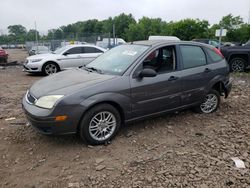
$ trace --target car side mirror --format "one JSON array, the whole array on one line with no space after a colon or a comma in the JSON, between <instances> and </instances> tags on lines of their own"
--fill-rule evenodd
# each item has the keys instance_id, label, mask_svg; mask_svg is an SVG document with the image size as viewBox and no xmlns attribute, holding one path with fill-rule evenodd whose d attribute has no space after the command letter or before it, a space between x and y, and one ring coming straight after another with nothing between
<instances>
[{"instance_id":1,"label":"car side mirror","mask_svg":"<svg viewBox=\"0 0 250 188\"><path fill-rule=\"evenodd\" d=\"M154 69L148 68L143 69L139 74L139 77L143 78L144 77L156 77L157 73Z\"/></svg>"},{"instance_id":2,"label":"car side mirror","mask_svg":"<svg viewBox=\"0 0 250 188\"><path fill-rule=\"evenodd\" d=\"M69 52L62 53L64 54L62 55L66 56L70 54Z\"/></svg>"}]
</instances>

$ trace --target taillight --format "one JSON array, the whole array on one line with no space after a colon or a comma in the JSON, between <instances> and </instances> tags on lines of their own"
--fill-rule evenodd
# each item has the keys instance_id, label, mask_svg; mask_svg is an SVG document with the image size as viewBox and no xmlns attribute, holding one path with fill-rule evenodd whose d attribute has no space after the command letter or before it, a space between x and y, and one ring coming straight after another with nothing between
<instances>
[{"instance_id":1,"label":"taillight","mask_svg":"<svg viewBox=\"0 0 250 188\"><path fill-rule=\"evenodd\" d=\"M223 59L224 57L220 50L216 48L213 48L213 51L217 54L221 56Z\"/></svg>"}]
</instances>

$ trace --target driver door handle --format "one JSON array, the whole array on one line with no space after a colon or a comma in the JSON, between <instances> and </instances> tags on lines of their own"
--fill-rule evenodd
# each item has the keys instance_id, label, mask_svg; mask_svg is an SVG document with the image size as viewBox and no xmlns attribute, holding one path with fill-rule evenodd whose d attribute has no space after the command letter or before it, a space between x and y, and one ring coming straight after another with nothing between
<instances>
[{"instance_id":1,"label":"driver door handle","mask_svg":"<svg viewBox=\"0 0 250 188\"><path fill-rule=\"evenodd\" d=\"M208 68L205 68L204 72L207 73L211 72L212 70Z\"/></svg>"},{"instance_id":2,"label":"driver door handle","mask_svg":"<svg viewBox=\"0 0 250 188\"><path fill-rule=\"evenodd\" d=\"M175 76L169 76L171 77L167 80L170 81L174 81L180 78Z\"/></svg>"}]
</instances>

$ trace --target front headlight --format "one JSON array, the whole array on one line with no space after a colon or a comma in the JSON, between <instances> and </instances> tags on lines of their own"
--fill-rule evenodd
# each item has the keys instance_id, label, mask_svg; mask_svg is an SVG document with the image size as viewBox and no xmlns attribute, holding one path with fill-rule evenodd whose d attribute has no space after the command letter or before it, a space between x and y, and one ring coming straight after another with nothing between
<instances>
[{"instance_id":1,"label":"front headlight","mask_svg":"<svg viewBox=\"0 0 250 188\"><path fill-rule=\"evenodd\" d=\"M41 61L43 59L32 59L29 61L33 63Z\"/></svg>"},{"instance_id":2,"label":"front headlight","mask_svg":"<svg viewBox=\"0 0 250 188\"><path fill-rule=\"evenodd\" d=\"M63 95L51 95L49 96L44 96L38 99L35 103L36 106L49 109L53 108L53 107L57 101L63 97Z\"/></svg>"}]
</instances>

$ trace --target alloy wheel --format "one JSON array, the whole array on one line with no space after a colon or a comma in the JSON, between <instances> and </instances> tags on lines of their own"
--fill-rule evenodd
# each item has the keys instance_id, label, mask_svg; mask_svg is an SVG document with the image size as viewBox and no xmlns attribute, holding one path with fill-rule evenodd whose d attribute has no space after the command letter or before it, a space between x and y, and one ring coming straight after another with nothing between
<instances>
[{"instance_id":1,"label":"alloy wheel","mask_svg":"<svg viewBox=\"0 0 250 188\"><path fill-rule=\"evenodd\" d=\"M240 72L244 71L245 64L244 61L240 60L241 59L237 59L233 61L231 67L233 72Z\"/></svg>"},{"instance_id":2,"label":"alloy wheel","mask_svg":"<svg viewBox=\"0 0 250 188\"><path fill-rule=\"evenodd\" d=\"M117 124L116 118L115 117L113 113L106 111L102 111L104 112L100 112L94 116L91 120L89 124L89 130L90 136L94 139L98 141L103 141L111 137L115 131Z\"/></svg>"},{"instance_id":3,"label":"alloy wheel","mask_svg":"<svg viewBox=\"0 0 250 188\"><path fill-rule=\"evenodd\" d=\"M205 99L203 103L200 106L201 111L204 113L210 113L212 112L217 108L218 104L218 99L216 95L214 94L208 94Z\"/></svg>"},{"instance_id":4,"label":"alloy wheel","mask_svg":"<svg viewBox=\"0 0 250 188\"><path fill-rule=\"evenodd\" d=\"M49 75L53 74L57 72L57 66L54 64L47 64L45 68L45 72L48 76Z\"/></svg>"}]
</instances>

